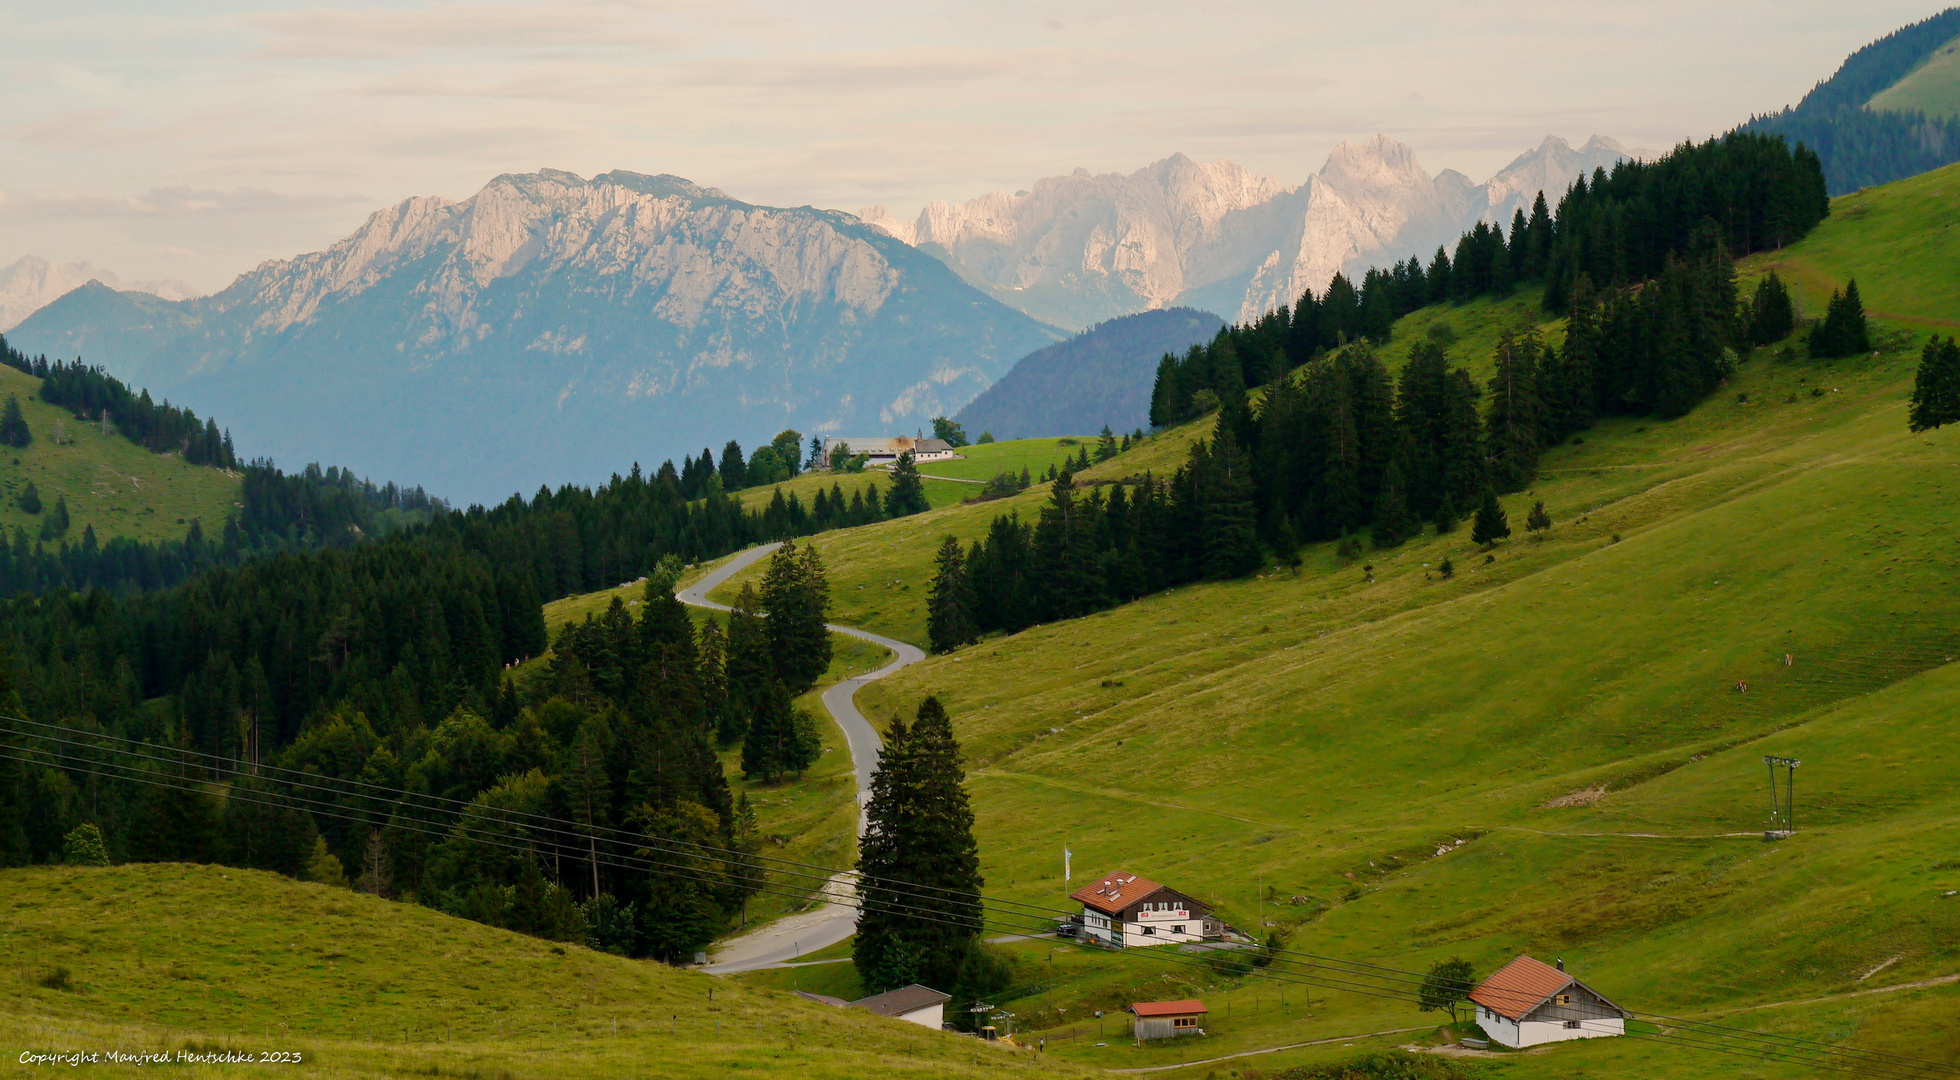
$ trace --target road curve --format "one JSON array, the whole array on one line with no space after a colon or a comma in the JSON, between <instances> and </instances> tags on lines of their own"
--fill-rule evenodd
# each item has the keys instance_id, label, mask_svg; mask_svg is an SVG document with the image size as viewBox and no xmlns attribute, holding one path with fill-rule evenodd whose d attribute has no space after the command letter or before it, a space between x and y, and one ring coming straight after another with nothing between
<instances>
[{"instance_id":1,"label":"road curve","mask_svg":"<svg viewBox=\"0 0 1960 1080\"><path fill-rule=\"evenodd\" d=\"M841 874L827 882L824 892L837 899L814 911L788 917L725 942L715 950L715 962L701 969L710 973L725 974L782 963L846 939L855 929L856 909L848 903L854 896L852 875ZM827 623L827 629L883 647L894 654L894 660L875 671L840 682L823 692L822 703L844 735L853 762L860 810L858 830L861 836L865 826L863 811L869 800L871 779L876 770L882 742L876 730L855 705L854 695L862 686L924 659L926 654L914 645L851 627ZM729 607L708 599L707 594L781 546L773 542L743 551L693 585L675 593L682 603L725 612Z\"/></svg>"}]
</instances>

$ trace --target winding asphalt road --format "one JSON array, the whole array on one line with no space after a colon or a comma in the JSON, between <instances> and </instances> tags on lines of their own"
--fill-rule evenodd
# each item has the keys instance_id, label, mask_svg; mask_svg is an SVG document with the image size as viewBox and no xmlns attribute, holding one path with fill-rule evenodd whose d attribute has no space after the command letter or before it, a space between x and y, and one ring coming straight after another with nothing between
<instances>
[{"instance_id":1,"label":"winding asphalt road","mask_svg":"<svg viewBox=\"0 0 1960 1080\"><path fill-rule=\"evenodd\" d=\"M714 951L714 962L700 969L709 973L724 974L783 964L846 939L855 931L854 874L844 873L831 878L822 890L832 901L810 912L789 916L723 943ZM854 695L860 687L926 658L924 652L914 645L851 627L827 623L827 629L883 647L894 654L894 660L875 671L840 682L823 693L822 703L844 735L853 762L860 810L858 830L860 837L865 829L864 813L882 742L876 730L855 706ZM730 608L707 598L709 593L780 546L772 543L743 551L694 584L675 594L682 603L724 612Z\"/></svg>"}]
</instances>

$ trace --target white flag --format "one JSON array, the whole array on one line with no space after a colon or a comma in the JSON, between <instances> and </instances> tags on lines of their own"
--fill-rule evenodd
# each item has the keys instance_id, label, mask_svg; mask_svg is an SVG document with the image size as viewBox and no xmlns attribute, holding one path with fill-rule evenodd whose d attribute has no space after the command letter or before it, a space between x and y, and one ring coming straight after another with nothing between
<instances>
[{"instance_id":1,"label":"white flag","mask_svg":"<svg viewBox=\"0 0 1960 1080\"><path fill-rule=\"evenodd\" d=\"M1065 884L1071 880L1070 861L1072 854L1065 846L1064 850L1065 868Z\"/></svg>"}]
</instances>

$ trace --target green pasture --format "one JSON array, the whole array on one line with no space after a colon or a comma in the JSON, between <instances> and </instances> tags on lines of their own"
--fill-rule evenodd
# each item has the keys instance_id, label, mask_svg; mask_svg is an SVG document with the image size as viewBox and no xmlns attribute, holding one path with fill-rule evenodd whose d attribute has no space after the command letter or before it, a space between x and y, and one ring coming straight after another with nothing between
<instances>
[{"instance_id":1,"label":"green pasture","mask_svg":"<svg viewBox=\"0 0 1960 1080\"><path fill-rule=\"evenodd\" d=\"M182 1075L585 1077L653 1076L685 1078L784 1075L818 1078L1083 1075L1077 1070L1028 1054L735 982L524 937L420 908L253 871L166 864L96 869L40 868L0 871L0 908L7 946L0 968L0 1041L10 1062L22 1051L300 1051L303 1065L170 1067Z\"/></svg>"},{"instance_id":2,"label":"green pasture","mask_svg":"<svg viewBox=\"0 0 1960 1080\"><path fill-rule=\"evenodd\" d=\"M100 542L120 536L143 541L183 540L191 521L201 521L206 537L217 540L243 489L239 475L186 463L180 454L156 454L99 425L79 422L65 409L39 400L40 379L0 365L0 397L17 396L35 440L27 448L0 447L0 529L10 536L15 528L24 529L33 541L58 497L65 497L72 522L65 538L79 544L86 528L92 525ZM29 482L35 485L44 506L41 514L31 515L21 509L17 500Z\"/></svg>"},{"instance_id":3,"label":"green pasture","mask_svg":"<svg viewBox=\"0 0 1960 1080\"><path fill-rule=\"evenodd\" d=\"M1869 108L1880 111L1907 112L1922 112L1931 117L1953 117L1960 114L1960 40L1942 46L1916 68L1891 86L1874 96L1868 104Z\"/></svg>"}]
</instances>

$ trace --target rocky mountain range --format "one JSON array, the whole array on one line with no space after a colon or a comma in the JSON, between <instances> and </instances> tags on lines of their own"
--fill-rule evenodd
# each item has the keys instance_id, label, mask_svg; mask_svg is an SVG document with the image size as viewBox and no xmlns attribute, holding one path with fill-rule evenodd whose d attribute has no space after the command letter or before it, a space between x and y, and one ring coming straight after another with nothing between
<instances>
[{"instance_id":1,"label":"rocky mountain range","mask_svg":"<svg viewBox=\"0 0 1960 1080\"><path fill-rule=\"evenodd\" d=\"M1119 315L1177 305L1203 308L1235 321L1253 318L1309 288L1322 291L1337 270L1354 275L1450 244L1478 220L1505 221L1542 191L1553 201L1574 179L1631 155L1615 141L1596 136L1576 150L1554 135L1479 186L1454 169L1432 176L1422 168L1411 148L1385 135L1336 147L1321 170L1294 188L1226 161L1202 164L1178 154L1129 174L1074 174L1041 179L1025 192L994 192L959 204L931 203L908 224L880 206L858 212L865 221L948 262L964 279L1008 304L1061 327L1078 328Z\"/></svg>"},{"instance_id":2,"label":"rocky mountain range","mask_svg":"<svg viewBox=\"0 0 1960 1080\"><path fill-rule=\"evenodd\" d=\"M213 296L175 302L93 285L72 292L32 315L8 337L22 350L101 361L112 373L229 423L242 451L292 464L316 459L426 486L458 501L497 500L544 483L585 482L740 437L746 447L782 431L913 430L961 407L1024 355L1061 335L965 284L942 263L843 212L756 206L676 177L614 172L590 178L548 170L499 177L465 201L417 197L373 214L357 232L326 250L263 264Z\"/></svg>"},{"instance_id":3,"label":"rocky mountain range","mask_svg":"<svg viewBox=\"0 0 1960 1080\"><path fill-rule=\"evenodd\" d=\"M94 280L112 289L141 291L169 300L182 300L197 296L199 291L186 283L174 280L122 281L111 271L96 268L88 263L55 263L37 256L29 255L0 270L0 334L11 330L33 313L59 297Z\"/></svg>"}]
</instances>

